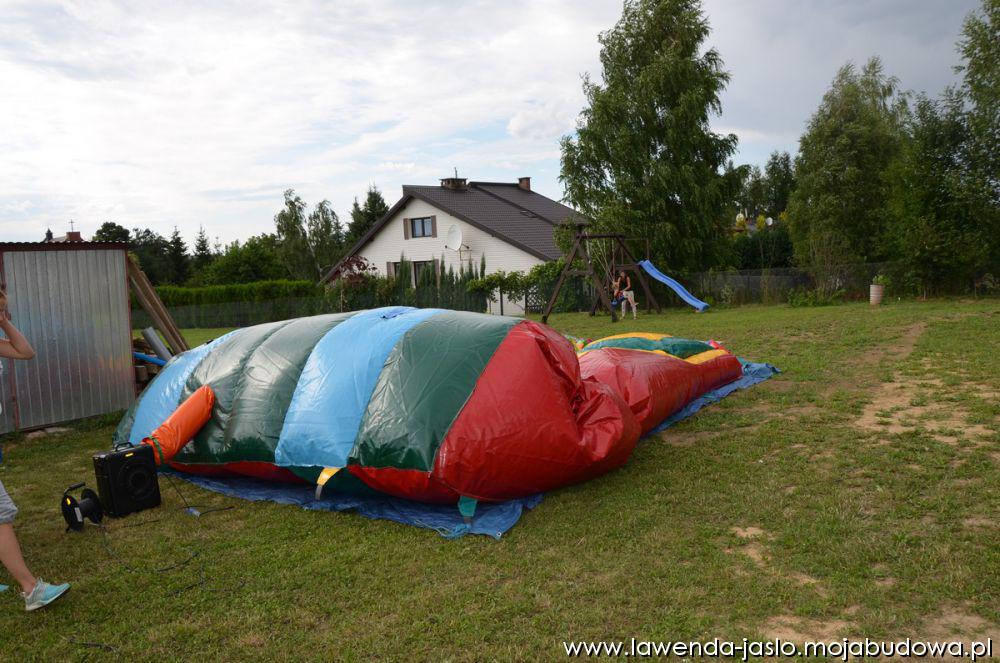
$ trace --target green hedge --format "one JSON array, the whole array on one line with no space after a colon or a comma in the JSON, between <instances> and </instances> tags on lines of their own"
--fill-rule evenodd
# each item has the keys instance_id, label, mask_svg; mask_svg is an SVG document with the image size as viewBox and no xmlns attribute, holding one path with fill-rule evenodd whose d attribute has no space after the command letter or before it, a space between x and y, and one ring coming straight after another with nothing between
<instances>
[{"instance_id":1,"label":"green hedge","mask_svg":"<svg viewBox=\"0 0 1000 663\"><path fill-rule=\"evenodd\" d=\"M324 287L310 281L269 280L242 284L193 287L163 285L154 288L165 305L170 307L238 302L259 302L284 299L313 297L322 296ZM138 304L133 302L133 308Z\"/></svg>"},{"instance_id":2,"label":"green hedge","mask_svg":"<svg viewBox=\"0 0 1000 663\"><path fill-rule=\"evenodd\" d=\"M289 298L255 302L225 302L214 304L199 304L170 307L169 311L176 325L181 328L210 328L241 327L275 321L334 312L338 310L328 297ZM147 313L141 309L132 309L132 324L134 329L141 329L154 324Z\"/></svg>"},{"instance_id":3,"label":"green hedge","mask_svg":"<svg viewBox=\"0 0 1000 663\"><path fill-rule=\"evenodd\" d=\"M480 274L472 266L464 267L457 273L450 269L437 276L429 265L422 272L415 289L409 279L380 277L366 274L336 281L329 290L306 281L264 281L242 285L193 287L162 286L155 288L180 328L239 327L312 315L398 305L441 308L482 312L486 310L487 298L482 294L469 292L467 284ZM148 315L133 302L132 319L134 329L140 329L153 324ZM404 260L400 273L410 274L409 263Z\"/></svg>"}]
</instances>

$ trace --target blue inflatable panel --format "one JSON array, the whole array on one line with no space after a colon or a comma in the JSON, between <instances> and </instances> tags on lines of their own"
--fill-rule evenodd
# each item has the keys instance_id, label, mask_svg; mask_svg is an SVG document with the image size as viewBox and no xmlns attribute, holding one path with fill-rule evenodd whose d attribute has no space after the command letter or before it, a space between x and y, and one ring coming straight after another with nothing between
<instances>
[{"instance_id":1,"label":"blue inflatable panel","mask_svg":"<svg viewBox=\"0 0 1000 663\"><path fill-rule=\"evenodd\" d=\"M209 351L241 330L234 330L214 340L180 354L174 356L148 386L136 409L134 421L129 436L129 441L133 446L141 443L142 439L148 436L175 411L179 404L180 398L188 378Z\"/></svg>"},{"instance_id":2,"label":"blue inflatable panel","mask_svg":"<svg viewBox=\"0 0 1000 663\"><path fill-rule=\"evenodd\" d=\"M465 534L482 534L498 539L516 524L524 511L538 505L542 499L541 494L525 498L497 503L478 503L472 522L466 525L456 505L433 505L385 496L375 497L361 497L333 494L318 500L314 498L314 487L270 482L247 478L232 478L220 479L170 472L175 476L202 487L229 496L254 501L272 501L280 504L295 505L312 510L341 511L354 511L367 518L383 519L433 530L449 539Z\"/></svg>"},{"instance_id":3,"label":"blue inflatable panel","mask_svg":"<svg viewBox=\"0 0 1000 663\"><path fill-rule=\"evenodd\" d=\"M659 271L652 263L647 260L642 260L637 263L651 276L669 287L686 303L701 312L709 308L708 304L696 298L685 288L680 283Z\"/></svg>"},{"instance_id":4,"label":"blue inflatable panel","mask_svg":"<svg viewBox=\"0 0 1000 663\"><path fill-rule=\"evenodd\" d=\"M288 408L275 452L275 464L282 466L344 467L354 443L364 414L386 360L393 348L404 334L418 324L443 311L439 309L416 309L409 307L391 307L358 313L330 330L315 346L304 366Z\"/></svg>"}]
</instances>

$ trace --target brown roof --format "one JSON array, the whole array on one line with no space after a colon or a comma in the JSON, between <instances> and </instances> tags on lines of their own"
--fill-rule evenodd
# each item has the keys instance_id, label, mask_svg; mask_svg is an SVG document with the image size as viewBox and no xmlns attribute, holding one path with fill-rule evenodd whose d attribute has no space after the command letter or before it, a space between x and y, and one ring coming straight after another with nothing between
<instances>
[{"instance_id":1,"label":"brown roof","mask_svg":"<svg viewBox=\"0 0 1000 663\"><path fill-rule=\"evenodd\" d=\"M379 220L323 278L324 282L329 281L337 272L344 259L354 255L375 236L410 199L420 199L542 260L555 260L562 255L553 238L553 231L559 224L572 218L579 218L580 214L571 208L535 192L521 188L515 183L473 182L463 189L455 189L438 186L403 185L403 197Z\"/></svg>"}]
</instances>

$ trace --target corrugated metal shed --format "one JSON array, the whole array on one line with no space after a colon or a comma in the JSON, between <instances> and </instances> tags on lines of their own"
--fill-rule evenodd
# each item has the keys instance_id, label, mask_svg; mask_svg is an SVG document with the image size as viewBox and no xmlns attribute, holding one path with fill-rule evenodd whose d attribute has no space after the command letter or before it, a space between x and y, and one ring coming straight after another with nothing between
<instances>
[{"instance_id":1,"label":"corrugated metal shed","mask_svg":"<svg viewBox=\"0 0 1000 663\"><path fill-rule=\"evenodd\" d=\"M126 244L71 242L67 243L0 243L0 276L11 301L10 311L14 322L35 348L37 355L32 361L4 360L0 391L0 432L29 429L115 411L128 407L135 396L129 299L126 275Z\"/></svg>"}]
</instances>

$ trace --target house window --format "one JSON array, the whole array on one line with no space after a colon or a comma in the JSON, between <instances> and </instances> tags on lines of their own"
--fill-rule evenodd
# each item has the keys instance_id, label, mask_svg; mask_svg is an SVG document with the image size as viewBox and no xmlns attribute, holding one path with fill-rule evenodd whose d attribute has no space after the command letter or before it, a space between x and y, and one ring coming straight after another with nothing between
<instances>
[{"instance_id":1,"label":"house window","mask_svg":"<svg viewBox=\"0 0 1000 663\"><path fill-rule=\"evenodd\" d=\"M415 286L418 282L423 271L426 266L431 266L433 269L434 261L412 261L413 277L413 282Z\"/></svg>"},{"instance_id":2,"label":"house window","mask_svg":"<svg viewBox=\"0 0 1000 663\"><path fill-rule=\"evenodd\" d=\"M437 268L436 260L429 260L425 261L412 261L408 263L410 270L411 287L416 287L418 283L421 274L425 266L431 266L435 271L435 276ZM392 262L387 264L389 268L388 275L392 277L398 277L401 273L402 262Z\"/></svg>"},{"instance_id":3,"label":"house window","mask_svg":"<svg viewBox=\"0 0 1000 663\"><path fill-rule=\"evenodd\" d=\"M433 229L433 221L432 217L421 217L419 218L411 218L410 221L412 238L429 237L434 236Z\"/></svg>"}]
</instances>

